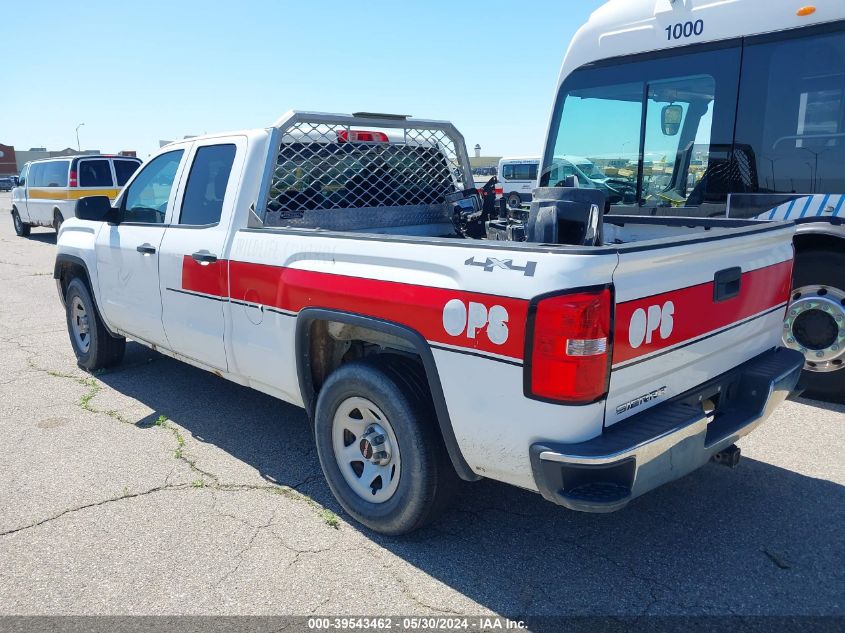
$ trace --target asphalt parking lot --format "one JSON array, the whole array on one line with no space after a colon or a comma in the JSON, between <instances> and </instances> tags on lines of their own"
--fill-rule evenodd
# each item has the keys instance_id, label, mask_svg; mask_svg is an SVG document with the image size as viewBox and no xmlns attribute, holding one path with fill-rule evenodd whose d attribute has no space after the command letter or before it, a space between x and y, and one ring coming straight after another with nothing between
<instances>
[{"instance_id":1,"label":"asphalt parking lot","mask_svg":"<svg viewBox=\"0 0 845 633\"><path fill-rule=\"evenodd\" d=\"M323 481L303 411L130 343L123 366L92 377L76 367L52 276L55 232L35 228L28 239L15 237L8 213L10 197L0 193L0 448L0 614L458 614L549 615L568 614L845 615L845 407L800 399L785 403L768 423L742 442L743 460L734 471L712 464L639 500L623 511L607 515L580 514L557 508L534 494L489 481L466 486L452 512L443 521L405 538L385 538L349 522Z\"/></svg>"}]
</instances>

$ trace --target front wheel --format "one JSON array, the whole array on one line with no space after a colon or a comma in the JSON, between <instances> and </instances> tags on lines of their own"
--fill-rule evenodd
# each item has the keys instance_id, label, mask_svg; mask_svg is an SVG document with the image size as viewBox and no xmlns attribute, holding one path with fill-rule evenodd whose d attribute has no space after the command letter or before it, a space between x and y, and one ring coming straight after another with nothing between
<instances>
[{"instance_id":1,"label":"front wheel","mask_svg":"<svg viewBox=\"0 0 845 633\"><path fill-rule=\"evenodd\" d=\"M807 396L824 400L845 400L845 253L825 250L798 252L795 261L794 286L792 299L784 326L784 345L804 353L805 361L801 382Z\"/></svg>"},{"instance_id":2,"label":"front wheel","mask_svg":"<svg viewBox=\"0 0 845 633\"><path fill-rule=\"evenodd\" d=\"M25 237L29 235L32 227L28 224L23 222L21 218L17 209L12 209L12 215L13 223L16 235L20 237Z\"/></svg>"},{"instance_id":3,"label":"front wheel","mask_svg":"<svg viewBox=\"0 0 845 633\"><path fill-rule=\"evenodd\" d=\"M434 520L445 507L459 483L440 435L423 371L417 362L397 355L383 355L344 364L330 375L318 396L314 425L316 445L321 466L333 494L346 511L359 522L380 533L394 535L411 532Z\"/></svg>"},{"instance_id":4,"label":"front wheel","mask_svg":"<svg viewBox=\"0 0 845 633\"><path fill-rule=\"evenodd\" d=\"M100 369L118 364L122 361L125 349L125 338L111 336L100 319L88 288L81 279L76 278L69 283L65 297L67 326L69 335L79 366L89 371Z\"/></svg>"},{"instance_id":5,"label":"front wheel","mask_svg":"<svg viewBox=\"0 0 845 633\"><path fill-rule=\"evenodd\" d=\"M59 210L54 210L53 228L54 228L57 234L60 232L61 226L63 222L63 216Z\"/></svg>"}]
</instances>

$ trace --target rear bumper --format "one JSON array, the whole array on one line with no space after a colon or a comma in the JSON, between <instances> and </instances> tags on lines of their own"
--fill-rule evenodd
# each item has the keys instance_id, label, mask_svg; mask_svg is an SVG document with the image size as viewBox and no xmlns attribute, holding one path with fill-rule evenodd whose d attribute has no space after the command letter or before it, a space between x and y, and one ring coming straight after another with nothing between
<instances>
[{"instance_id":1,"label":"rear bumper","mask_svg":"<svg viewBox=\"0 0 845 633\"><path fill-rule=\"evenodd\" d=\"M796 386L804 363L803 354L779 347L767 352L692 390L614 425L592 440L575 444L539 442L530 447L531 466L538 490L548 500L571 509L592 512L610 512L621 508L637 496L689 473L708 462L712 456L750 432L766 419ZM712 412L706 413L702 404L709 402L716 406Z\"/></svg>"}]
</instances>

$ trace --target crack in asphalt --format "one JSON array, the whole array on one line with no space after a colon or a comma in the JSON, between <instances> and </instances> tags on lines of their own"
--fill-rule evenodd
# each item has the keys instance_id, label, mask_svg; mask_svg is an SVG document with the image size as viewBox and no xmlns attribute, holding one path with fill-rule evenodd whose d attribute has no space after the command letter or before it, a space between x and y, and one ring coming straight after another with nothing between
<instances>
[{"instance_id":1,"label":"crack in asphalt","mask_svg":"<svg viewBox=\"0 0 845 633\"><path fill-rule=\"evenodd\" d=\"M217 492L232 492L252 490L263 490L286 497L294 501L304 502L311 507L322 511L324 507L297 489L316 480L318 475L309 475L300 482L290 486L274 484L221 484L217 475L198 466L195 459L188 457L183 450L185 440L181 433L183 428L170 425L172 421L163 416L158 416L161 423L155 425L173 434L177 444L174 455L178 461L188 466L191 471L209 479L210 483L201 478L199 486L196 482L175 484L168 483L176 468L171 468L162 485L141 492L124 494L66 509L59 513L24 526L1 532L0 537L7 536L51 522L66 515L114 502L135 498L170 490L208 489ZM103 384L94 378L111 372L101 372L93 374L84 373L79 376L38 366L32 358L33 352L27 349L18 341L13 341L19 348L28 353L27 364L33 372L43 373L55 378L70 380L88 389L75 404L88 413L104 415L120 423L138 427L137 423L127 419L116 410L105 410L94 407L92 401L103 390ZM234 519L238 517L227 515Z\"/></svg>"},{"instance_id":2,"label":"crack in asphalt","mask_svg":"<svg viewBox=\"0 0 845 633\"><path fill-rule=\"evenodd\" d=\"M155 487L144 491L133 493L127 493L117 496L71 508L66 509L61 512L30 524L2 532L0 532L0 537L4 537L37 527L56 520L67 515L115 502L141 497L165 491L186 489L189 486L182 484L176 485L164 485Z\"/></svg>"}]
</instances>

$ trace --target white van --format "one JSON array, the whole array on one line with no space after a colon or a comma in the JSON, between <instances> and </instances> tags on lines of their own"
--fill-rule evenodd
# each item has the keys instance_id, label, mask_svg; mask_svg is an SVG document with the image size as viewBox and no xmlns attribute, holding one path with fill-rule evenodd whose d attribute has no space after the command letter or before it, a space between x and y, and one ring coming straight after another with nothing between
<instances>
[{"instance_id":1,"label":"white van","mask_svg":"<svg viewBox=\"0 0 845 633\"><path fill-rule=\"evenodd\" d=\"M38 160L26 163L20 173L18 186L12 190L12 216L17 236L27 236L32 226L54 227L58 231L65 218L73 217L75 203L80 198L88 196L105 195L114 201L123 186L142 162L136 157L112 156L92 154L81 156L70 156Z\"/></svg>"},{"instance_id":2,"label":"white van","mask_svg":"<svg viewBox=\"0 0 845 633\"><path fill-rule=\"evenodd\" d=\"M523 204L531 202L533 190L537 187L537 178L540 159L536 157L505 157L499 160L497 177L499 182L497 193L506 199L508 207L517 208Z\"/></svg>"}]
</instances>

